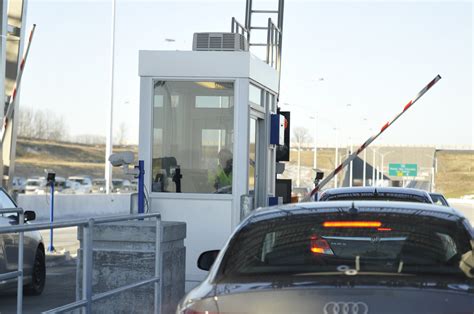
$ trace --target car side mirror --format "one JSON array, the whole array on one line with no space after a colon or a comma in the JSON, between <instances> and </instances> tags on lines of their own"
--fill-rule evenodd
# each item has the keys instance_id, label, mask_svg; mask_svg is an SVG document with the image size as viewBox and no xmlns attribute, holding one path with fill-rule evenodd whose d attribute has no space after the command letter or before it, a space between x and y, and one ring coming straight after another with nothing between
<instances>
[{"instance_id":1,"label":"car side mirror","mask_svg":"<svg viewBox=\"0 0 474 314\"><path fill-rule=\"evenodd\" d=\"M24 213L24 217L25 221L32 221L36 219L36 215L34 211L25 211Z\"/></svg>"},{"instance_id":2,"label":"car side mirror","mask_svg":"<svg viewBox=\"0 0 474 314\"><path fill-rule=\"evenodd\" d=\"M209 271L216 259L218 254L219 254L219 250L210 250L212 251L207 251L202 253L199 257L197 263L198 268L202 270Z\"/></svg>"}]
</instances>

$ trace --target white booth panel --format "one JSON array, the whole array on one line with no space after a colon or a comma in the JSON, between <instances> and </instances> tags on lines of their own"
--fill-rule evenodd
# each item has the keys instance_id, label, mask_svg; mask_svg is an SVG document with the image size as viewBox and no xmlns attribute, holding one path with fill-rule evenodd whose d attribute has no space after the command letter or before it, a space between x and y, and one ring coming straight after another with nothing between
<instances>
[{"instance_id":1,"label":"white booth panel","mask_svg":"<svg viewBox=\"0 0 474 314\"><path fill-rule=\"evenodd\" d=\"M186 281L198 283L204 279L208 273L197 268L197 259L202 252L209 250L222 249L233 229L231 221L232 211L232 198L223 199L224 195L220 195L219 199L213 199L205 198L200 195L194 197L189 194L179 199L179 206L177 203L177 194L167 197L165 192L151 196L151 206L154 212L157 211L161 213L162 221L178 221L186 223L187 233L185 241L186 253Z\"/></svg>"},{"instance_id":2,"label":"white booth panel","mask_svg":"<svg viewBox=\"0 0 474 314\"><path fill-rule=\"evenodd\" d=\"M254 56L249 52L206 51L151 51L143 50L139 52L139 75L142 77L160 77L185 78L190 79L203 77L226 78L249 78L253 80L275 92L278 90L278 72L260 59Z\"/></svg>"}]
</instances>

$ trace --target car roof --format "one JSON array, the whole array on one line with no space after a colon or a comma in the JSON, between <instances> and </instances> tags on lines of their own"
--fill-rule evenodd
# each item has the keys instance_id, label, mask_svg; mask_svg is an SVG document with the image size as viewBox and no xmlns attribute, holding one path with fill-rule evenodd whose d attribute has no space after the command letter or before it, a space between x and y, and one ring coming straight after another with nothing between
<instances>
[{"instance_id":1,"label":"car roof","mask_svg":"<svg viewBox=\"0 0 474 314\"><path fill-rule=\"evenodd\" d=\"M450 207L424 203L395 202L379 201L333 201L329 202L307 202L261 208L256 210L246 219L253 222L260 221L292 215L300 215L324 213L340 212L353 207L357 208L358 212L370 212L374 213L383 212L388 212L409 215L428 216L453 221L465 219L465 216L457 210Z\"/></svg>"},{"instance_id":2,"label":"car roof","mask_svg":"<svg viewBox=\"0 0 474 314\"><path fill-rule=\"evenodd\" d=\"M394 193L407 194L414 195L425 196L429 193L423 190L410 188L394 187L365 187L349 187L335 188L327 189L321 193L332 195L351 193L376 193L374 192L381 193Z\"/></svg>"}]
</instances>

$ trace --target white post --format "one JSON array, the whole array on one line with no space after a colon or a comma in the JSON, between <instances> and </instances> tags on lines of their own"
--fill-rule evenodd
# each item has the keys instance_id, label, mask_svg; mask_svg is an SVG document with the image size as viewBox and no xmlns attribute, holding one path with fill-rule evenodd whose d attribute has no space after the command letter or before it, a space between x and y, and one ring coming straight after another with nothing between
<instances>
[{"instance_id":1,"label":"white post","mask_svg":"<svg viewBox=\"0 0 474 314\"><path fill-rule=\"evenodd\" d=\"M297 186L300 187L300 175L301 159L301 143L298 143L298 153L297 170L298 174L297 175Z\"/></svg>"},{"instance_id":2,"label":"white post","mask_svg":"<svg viewBox=\"0 0 474 314\"><path fill-rule=\"evenodd\" d=\"M352 187L353 185L353 161L350 161L350 165L349 168L350 166L349 181L349 187ZM350 141L350 154L348 155L352 154L353 149L352 140L350 139L351 143Z\"/></svg>"},{"instance_id":3,"label":"white post","mask_svg":"<svg viewBox=\"0 0 474 314\"><path fill-rule=\"evenodd\" d=\"M336 136L335 159L335 167L339 166L338 165L338 129L336 129ZM339 175L335 174L334 179L334 188L337 188L338 186L338 176Z\"/></svg>"},{"instance_id":4,"label":"white post","mask_svg":"<svg viewBox=\"0 0 474 314\"><path fill-rule=\"evenodd\" d=\"M434 165L432 165L431 178L431 185L430 190L431 192L435 192L435 170Z\"/></svg>"},{"instance_id":5,"label":"white post","mask_svg":"<svg viewBox=\"0 0 474 314\"><path fill-rule=\"evenodd\" d=\"M385 154L381 154L381 169L380 174L381 186L383 186L384 182L384 158Z\"/></svg>"},{"instance_id":6,"label":"white post","mask_svg":"<svg viewBox=\"0 0 474 314\"><path fill-rule=\"evenodd\" d=\"M315 113L314 122L315 125L314 130L314 153L313 168L316 169L317 169L317 138L316 140L317 132L317 128L316 115Z\"/></svg>"},{"instance_id":7,"label":"white post","mask_svg":"<svg viewBox=\"0 0 474 314\"><path fill-rule=\"evenodd\" d=\"M364 164L363 162L363 185L365 188L366 184L366 151L368 150L364 149L363 160Z\"/></svg>"},{"instance_id":8,"label":"white post","mask_svg":"<svg viewBox=\"0 0 474 314\"><path fill-rule=\"evenodd\" d=\"M113 13L112 24L111 62L111 75L110 98L109 115L107 121L106 140L105 163L105 173L106 193L109 194L111 190L112 174L112 167L108 159L112 153L113 141L113 112L114 90L114 65L115 43L115 29L116 7L116 0L112 0L112 9Z\"/></svg>"},{"instance_id":9,"label":"white post","mask_svg":"<svg viewBox=\"0 0 474 314\"><path fill-rule=\"evenodd\" d=\"M372 186L375 186L376 176L376 159L375 150L373 147L372 152L373 150L373 155L372 172Z\"/></svg>"}]
</instances>

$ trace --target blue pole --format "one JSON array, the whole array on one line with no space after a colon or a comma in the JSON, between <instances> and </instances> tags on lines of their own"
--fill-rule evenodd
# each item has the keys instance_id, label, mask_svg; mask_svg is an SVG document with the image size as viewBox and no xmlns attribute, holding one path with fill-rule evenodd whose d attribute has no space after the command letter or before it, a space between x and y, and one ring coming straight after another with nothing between
<instances>
[{"instance_id":1,"label":"blue pole","mask_svg":"<svg viewBox=\"0 0 474 314\"><path fill-rule=\"evenodd\" d=\"M54 181L51 181L50 184L51 195L50 198L50 223L52 224L54 221ZM56 249L54 249L53 240L53 229L51 226L50 233L50 244L48 249L51 253L52 252Z\"/></svg>"},{"instance_id":2,"label":"blue pole","mask_svg":"<svg viewBox=\"0 0 474 314\"><path fill-rule=\"evenodd\" d=\"M144 209L144 162L143 160L139 160L138 165L139 174L138 179L138 212L139 214L143 214L145 212Z\"/></svg>"}]
</instances>

